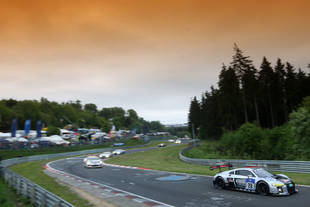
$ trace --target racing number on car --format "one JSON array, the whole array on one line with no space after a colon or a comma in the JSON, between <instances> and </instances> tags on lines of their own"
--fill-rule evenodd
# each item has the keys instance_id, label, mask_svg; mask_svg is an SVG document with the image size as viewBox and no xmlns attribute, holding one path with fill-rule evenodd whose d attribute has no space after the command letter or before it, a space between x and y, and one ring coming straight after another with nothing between
<instances>
[{"instance_id":1,"label":"racing number on car","mask_svg":"<svg viewBox=\"0 0 310 207\"><path fill-rule=\"evenodd\" d=\"M254 186L255 182L255 179L249 178L247 178L246 181L246 189L251 190L255 190L255 184Z\"/></svg>"},{"instance_id":2,"label":"racing number on car","mask_svg":"<svg viewBox=\"0 0 310 207\"><path fill-rule=\"evenodd\" d=\"M247 187L245 188L249 189L253 189L254 188L254 184L252 183L247 183Z\"/></svg>"}]
</instances>

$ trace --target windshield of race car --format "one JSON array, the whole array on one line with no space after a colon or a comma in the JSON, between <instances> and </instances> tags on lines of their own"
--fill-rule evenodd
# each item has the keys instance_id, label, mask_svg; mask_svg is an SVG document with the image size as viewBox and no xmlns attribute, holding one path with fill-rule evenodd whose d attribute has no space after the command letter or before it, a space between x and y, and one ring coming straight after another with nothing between
<instances>
[{"instance_id":1,"label":"windshield of race car","mask_svg":"<svg viewBox=\"0 0 310 207\"><path fill-rule=\"evenodd\" d=\"M100 159L97 158L88 158L89 161L96 161Z\"/></svg>"},{"instance_id":2,"label":"windshield of race car","mask_svg":"<svg viewBox=\"0 0 310 207\"><path fill-rule=\"evenodd\" d=\"M264 169L260 168L256 169L253 170L255 174L259 177L266 178L266 177L270 177L274 176L274 175Z\"/></svg>"}]
</instances>

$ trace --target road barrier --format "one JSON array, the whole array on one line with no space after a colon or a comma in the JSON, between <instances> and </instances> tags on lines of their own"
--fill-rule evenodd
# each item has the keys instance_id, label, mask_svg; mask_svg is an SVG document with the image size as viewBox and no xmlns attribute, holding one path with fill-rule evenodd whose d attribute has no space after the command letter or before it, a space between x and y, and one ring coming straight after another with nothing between
<instances>
[{"instance_id":1,"label":"road barrier","mask_svg":"<svg viewBox=\"0 0 310 207\"><path fill-rule=\"evenodd\" d=\"M179 159L180 159L185 162L193 164L212 166L216 165L220 165L224 163L227 164L232 164L233 168L240 167L262 167L267 169L271 171L292 172L299 173L310 173L310 162L308 161L289 161L267 160L236 160L214 159L200 159L190 158L183 155L183 152L187 151L191 149L197 145L197 140L195 140L190 143L188 147L182 150L179 154Z\"/></svg>"},{"instance_id":2,"label":"road barrier","mask_svg":"<svg viewBox=\"0 0 310 207\"><path fill-rule=\"evenodd\" d=\"M23 196L24 197L28 197L30 200L32 205L42 207L74 207L73 205L69 203L52 193L51 193L43 188L14 172L6 168L4 168L2 173L4 178L10 187L16 189L17 193L18 194Z\"/></svg>"}]
</instances>

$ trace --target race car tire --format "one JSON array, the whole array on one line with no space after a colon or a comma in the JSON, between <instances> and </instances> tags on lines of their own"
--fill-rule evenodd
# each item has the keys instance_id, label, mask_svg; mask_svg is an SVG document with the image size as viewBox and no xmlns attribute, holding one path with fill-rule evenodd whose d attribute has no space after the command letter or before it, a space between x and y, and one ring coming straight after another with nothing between
<instances>
[{"instance_id":1,"label":"race car tire","mask_svg":"<svg viewBox=\"0 0 310 207\"><path fill-rule=\"evenodd\" d=\"M214 184L216 188L224 189L225 187L225 183L223 178L221 177L217 177L214 183Z\"/></svg>"},{"instance_id":2,"label":"race car tire","mask_svg":"<svg viewBox=\"0 0 310 207\"><path fill-rule=\"evenodd\" d=\"M269 194L269 187L267 183L263 182L259 182L257 185L257 191L260 195L264 195L265 196Z\"/></svg>"}]
</instances>

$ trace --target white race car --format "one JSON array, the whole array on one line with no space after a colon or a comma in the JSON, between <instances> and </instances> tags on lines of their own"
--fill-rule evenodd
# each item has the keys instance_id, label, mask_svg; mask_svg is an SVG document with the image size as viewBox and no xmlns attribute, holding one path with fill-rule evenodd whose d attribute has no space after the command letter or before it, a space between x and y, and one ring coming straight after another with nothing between
<instances>
[{"instance_id":1,"label":"white race car","mask_svg":"<svg viewBox=\"0 0 310 207\"><path fill-rule=\"evenodd\" d=\"M86 161L84 166L88 168L99 168L103 167L103 162L97 157L90 157L92 158L88 158L87 161Z\"/></svg>"},{"instance_id":2,"label":"white race car","mask_svg":"<svg viewBox=\"0 0 310 207\"><path fill-rule=\"evenodd\" d=\"M98 158L98 157L94 155L92 155L85 157L83 160L84 163L86 163L88 159L93 158Z\"/></svg>"},{"instance_id":3,"label":"white race car","mask_svg":"<svg viewBox=\"0 0 310 207\"><path fill-rule=\"evenodd\" d=\"M115 149L112 153L114 155L118 155L123 154L127 151L126 150L120 149Z\"/></svg>"},{"instance_id":4,"label":"white race car","mask_svg":"<svg viewBox=\"0 0 310 207\"><path fill-rule=\"evenodd\" d=\"M109 158L113 156L112 152L104 152L100 154L99 153L99 158L104 159L105 158Z\"/></svg>"},{"instance_id":5,"label":"white race car","mask_svg":"<svg viewBox=\"0 0 310 207\"><path fill-rule=\"evenodd\" d=\"M174 142L177 144L181 144L182 143L181 139L178 139Z\"/></svg>"},{"instance_id":6,"label":"white race car","mask_svg":"<svg viewBox=\"0 0 310 207\"><path fill-rule=\"evenodd\" d=\"M254 192L264 195L272 194L273 195L289 195L299 191L295 187L295 183L291 179L286 176L282 174L277 174L275 175L262 168L238 168L236 169L230 170L219 173L216 174L213 179L213 183L215 187L224 189L225 188L229 188L239 190L241 191Z\"/></svg>"}]
</instances>

